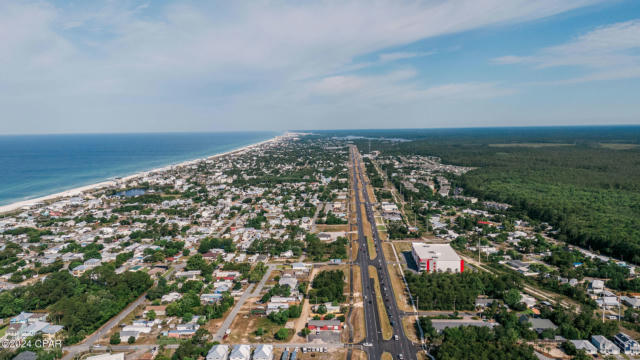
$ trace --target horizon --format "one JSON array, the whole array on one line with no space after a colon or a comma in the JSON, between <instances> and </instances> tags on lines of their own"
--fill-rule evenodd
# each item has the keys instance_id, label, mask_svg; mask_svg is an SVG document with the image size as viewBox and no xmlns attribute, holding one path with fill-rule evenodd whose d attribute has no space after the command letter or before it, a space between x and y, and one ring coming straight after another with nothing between
<instances>
[{"instance_id":1,"label":"horizon","mask_svg":"<svg viewBox=\"0 0 640 360\"><path fill-rule=\"evenodd\" d=\"M204 3L187 0L173 2L107 1L95 2L28 0L22 2L0 1L0 70L1 134L138 133L261 131L279 131L292 128L329 129L395 128L458 128L520 126L640 125L640 107L635 96L640 92L640 3L632 0L503 1L491 0L394 2L381 0L374 5L362 0L339 2L324 1L297 3L284 0L248 4L218 1Z\"/></svg>"},{"instance_id":2,"label":"horizon","mask_svg":"<svg viewBox=\"0 0 640 360\"><path fill-rule=\"evenodd\" d=\"M505 126L478 126L456 127L436 127L414 128L344 128L322 129L296 129L274 130L242 130L198 131L181 131L147 132L97 132L59 133L10 133L0 134L0 137L17 136L70 136L93 135L161 135L182 134L186 135L193 134L241 133L271 133L278 134L311 132L352 131L382 131L405 130L409 131L426 130L463 130L486 129L551 129L574 128L640 128L640 123L638 124L598 124L576 125L527 125Z\"/></svg>"}]
</instances>

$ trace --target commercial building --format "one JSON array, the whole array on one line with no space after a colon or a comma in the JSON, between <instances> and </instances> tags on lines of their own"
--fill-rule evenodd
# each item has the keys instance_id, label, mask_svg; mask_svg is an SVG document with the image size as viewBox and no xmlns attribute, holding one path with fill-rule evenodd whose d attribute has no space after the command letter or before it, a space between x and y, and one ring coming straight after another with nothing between
<instances>
[{"instance_id":1,"label":"commercial building","mask_svg":"<svg viewBox=\"0 0 640 360\"><path fill-rule=\"evenodd\" d=\"M430 244L414 242L412 245L412 256L418 267L419 271L436 272L448 272L458 273L464 271L464 262L448 244Z\"/></svg>"}]
</instances>

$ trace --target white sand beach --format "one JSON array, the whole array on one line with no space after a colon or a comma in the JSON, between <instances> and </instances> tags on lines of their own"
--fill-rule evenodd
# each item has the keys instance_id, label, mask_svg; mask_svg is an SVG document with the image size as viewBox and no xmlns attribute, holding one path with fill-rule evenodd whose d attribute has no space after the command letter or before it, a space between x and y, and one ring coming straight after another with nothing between
<instances>
[{"instance_id":1,"label":"white sand beach","mask_svg":"<svg viewBox=\"0 0 640 360\"><path fill-rule=\"evenodd\" d=\"M47 202L52 202L59 199L83 195L84 193L111 187L116 186L118 182L128 181L154 173L169 170L176 167L189 165L197 163L201 161L210 160L237 153L243 152L260 146L268 143L275 142L292 135L291 132L253 144L249 145L225 152L217 154L204 158L200 158L169 165L163 167L136 173L131 175L120 177L116 180L109 180L89 185L78 187L61 192L41 197L26 200L0 206L0 214L7 213L22 209L27 209L35 205Z\"/></svg>"}]
</instances>

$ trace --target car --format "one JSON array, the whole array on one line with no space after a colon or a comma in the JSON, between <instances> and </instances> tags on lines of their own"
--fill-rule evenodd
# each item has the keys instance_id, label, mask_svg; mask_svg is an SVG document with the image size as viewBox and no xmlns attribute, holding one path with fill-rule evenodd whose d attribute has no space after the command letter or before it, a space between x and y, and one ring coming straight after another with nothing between
<instances>
[{"instance_id":1,"label":"car","mask_svg":"<svg viewBox=\"0 0 640 360\"><path fill-rule=\"evenodd\" d=\"M398 359L402 360L403 358L403 354L398 354Z\"/></svg>"},{"instance_id":2,"label":"car","mask_svg":"<svg viewBox=\"0 0 640 360\"><path fill-rule=\"evenodd\" d=\"M397 342L399 339L399 338L397 334L395 336L394 334L394 338Z\"/></svg>"}]
</instances>

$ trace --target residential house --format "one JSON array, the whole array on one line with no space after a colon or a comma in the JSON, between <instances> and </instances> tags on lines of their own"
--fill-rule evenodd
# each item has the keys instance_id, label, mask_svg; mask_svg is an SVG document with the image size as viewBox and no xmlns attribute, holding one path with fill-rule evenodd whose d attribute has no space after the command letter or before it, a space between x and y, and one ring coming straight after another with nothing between
<instances>
[{"instance_id":1,"label":"residential house","mask_svg":"<svg viewBox=\"0 0 640 360\"><path fill-rule=\"evenodd\" d=\"M249 360L251 355L251 349L250 345L242 344L238 345L235 345L232 350L229 356L228 360Z\"/></svg>"},{"instance_id":2,"label":"residential house","mask_svg":"<svg viewBox=\"0 0 640 360\"><path fill-rule=\"evenodd\" d=\"M587 340L570 340L571 343L575 346L577 350L584 350L585 353L589 355L596 355L597 353L597 348Z\"/></svg>"},{"instance_id":3,"label":"residential house","mask_svg":"<svg viewBox=\"0 0 640 360\"><path fill-rule=\"evenodd\" d=\"M601 335L592 335L591 340L592 344L596 347L599 353L605 355L609 355L620 354L620 350L613 342L609 340L605 337Z\"/></svg>"},{"instance_id":4,"label":"residential house","mask_svg":"<svg viewBox=\"0 0 640 360\"><path fill-rule=\"evenodd\" d=\"M222 344L218 344L213 346L212 347L208 352L206 356L206 360L227 360L229 356L229 345Z\"/></svg>"},{"instance_id":5,"label":"residential house","mask_svg":"<svg viewBox=\"0 0 640 360\"><path fill-rule=\"evenodd\" d=\"M273 345L267 344L261 344L256 347L256 348L253 355L253 360L273 360Z\"/></svg>"},{"instance_id":6,"label":"residential house","mask_svg":"<svg viewBox=\"0 0 640 360\"><path fill-rule=\"evenodd\" d=\"M616 334L613 341L622 351L624 354L633 355L640 355L640 344L628 335L624 333L620 332L621 333Z\"/></svg>"}]
</instances>

